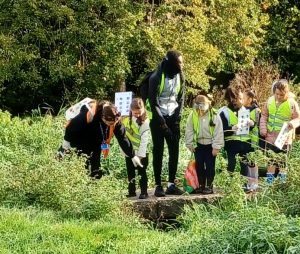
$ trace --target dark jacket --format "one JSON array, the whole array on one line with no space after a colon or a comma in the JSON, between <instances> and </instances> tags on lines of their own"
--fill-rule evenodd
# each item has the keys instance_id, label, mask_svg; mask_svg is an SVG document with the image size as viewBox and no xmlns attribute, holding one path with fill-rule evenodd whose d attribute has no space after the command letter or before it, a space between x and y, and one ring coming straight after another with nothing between
<instances>
[{"instance_id":1,"label":"dark jacket","mask_svg":"<svg viewBox=\"0 0 300 254\"><path fill-rule=\"evenodd\" d=\"M109 132L109 127L99 117L95 116L91 122L87 122L87 116L88 110L86 106L82 106L80 113L76 117L72 119L66 127L64 139L70 142L71 146L89 155L92 151L101 151L101 144L108 138ZM128 157L133 158L134 156L134 151L131 143L128 139L125 134L125 128L123 124L119 121L115 126L114 130L114 134L116 137L120 146L124 152Z\"/></svg>"},{"instance_id":2,"label":"dark jacket","mask_svg":"<svg viewBox=\"0 0 300 254\"><path fill-rule=\"evenodd\" d=\"M249 138L249 142L242 141L238 140L225 140L225 144L224 149L226 150L240 152L246 151L250 151L251 149L251 141ZM220 113L220 117L222 121L224 134L224 138L227 137L232 136L235 132L229 124L229 122L225 115L223 111ZM237 114L239 109L235 109L232 107L228 106L228 108ZM250 127L250 131L252 128L254 127Z\"/></svg>"},{"instance_id":3,"label":"dark jacket","mask_svg":"<svg viewBox=\"0 0 300 254\"><path fill-rule=\"evenodd\" d=\"M164 60L159 66L155 72L150 76L149 81L149 100L151 109L153 116L152 120L158 120L161 126L162 125L166 123L166 122L161 112L159 105L159 89L161 81L162 73L163 72ZM175 111L174 116L175 121L180 121L183 108L184 104L185 86L185 81L184 77L182 73L180 73L180 79L181 85L179 93L177 97L177 100L178 106ZM168 76L168 73L165 73L166 76Z\"/></svg>"}]
</instances>

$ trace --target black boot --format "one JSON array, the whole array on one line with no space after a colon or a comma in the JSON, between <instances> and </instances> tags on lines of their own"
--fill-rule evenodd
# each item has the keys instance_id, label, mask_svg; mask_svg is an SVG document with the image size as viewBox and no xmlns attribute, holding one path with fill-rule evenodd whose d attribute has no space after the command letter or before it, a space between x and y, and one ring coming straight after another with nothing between
<instances>
[{"instance_id":1,"label":"black boot","mask_svg":"<svg viewBox=\"0 0 300 254\"><path fill-rule=\"evenodd\" d=\"M204 188L206 189L203 190L203 194L206 194L204 195L209 194L213 194L213 186L211 185Z\"/></svg>"},{"instance_id":2,"label":"black boot","mask_svg":"<svg viewBox=\"0 0 300 254\"><path fill-rule=\"evenodd\" d=\"M147 187L147 179L142 179L141 177L140 181L140 185L141 193L139 197L139 199L144 199L148 198Z\"/></svg>"},{"instance_id":3,"label":"black boot","mask_svg":"<svg viewBox=\"0 0 300 254\"><path fill-rule=\"evenodd\" d=\"M133 179L129 182L128 187L128 193L127 197L135 197L136 195L136 191L135 180Z\"/></svg>"},{"instance_id":4,"label":"black boot","mask_svg":"<svg viewBox=\"0 0 300 254\"><path fill-rule=\"evenodd\" d=\"M90 173L90 177L94 178L95 179L100 179L101 178L103 174L101 170L95 170Z\"/></svg>"},{"instance_id":5,"label":"black boot","mask_svg":"<svg viewBox=\"0 0 300 254\"><path fill-rule=\"evenodd\" d=\"M165 193L162 186L160 185L156 186L156 187L154 195L157 197L164 197L165 195Z\"/></svg>"}]
</instances>

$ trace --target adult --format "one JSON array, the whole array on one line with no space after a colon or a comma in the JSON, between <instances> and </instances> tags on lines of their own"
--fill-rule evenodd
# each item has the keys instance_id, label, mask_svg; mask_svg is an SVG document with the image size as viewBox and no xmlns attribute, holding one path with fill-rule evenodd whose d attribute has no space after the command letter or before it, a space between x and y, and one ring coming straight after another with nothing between
<instances>
[{"instance_id":1,"label":"adult","mask_svg":"<svg viewBox=\"0 0 300 254\"><path fill-rule=\"evenodd\" d=\"M107 101L102 101L98 102L93 100L87 104L82 106L79 113L67 123L63 143L59 150L60 155L63 156L67 150L75 147L79 154L84 154L88 156L86 164L87 169L90 171L90 176L99 179L102 177L102 172L100 169L101 151L104 157L108 156L110 142L111 138L115 135L121 148L128 157L131 158L132 162L136 165L142 166L139 157L134 155L133 147L131 143L125 135L125 128L121 121L121 117L115 106L111 103Z\"/></svg>"},{"instance_id":2,"label":"adult","mask_svg":"<svg viewBox=\"0 0 300 254\"><path fill-rule=\"evenodd\" d=\"M150 127L153 143L153 165L155 181L156 186L154 195L158 197L162 197L166 194L180 195L184 192L178 188L174 183L176 175L178 162L179 152L180 126L181 115L184 102L184 76L182 71L183 65L183 58L180 52L176 51L168 51L166 55L154 73L149 77L149 99L152 115L150 122ZM165 193L162 186L161 179L163 154L164 150L164 140L166 140L169 154L168 173L168 186Z\"/></svg>"}]
</instances>

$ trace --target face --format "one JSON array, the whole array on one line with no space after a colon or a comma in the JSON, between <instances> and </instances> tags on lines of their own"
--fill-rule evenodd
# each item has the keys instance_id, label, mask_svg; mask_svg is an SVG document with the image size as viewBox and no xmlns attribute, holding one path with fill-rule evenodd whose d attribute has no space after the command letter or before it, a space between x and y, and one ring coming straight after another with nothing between
<instances>
[{"instance_id":1,"label":"face","mask_svg":"<svg viewBox=\"0 0 300 254\"><path fill-rule=\"evenodd\" d=\"M178 68L179 66L180 71L182 71L184 66L183 59L182 55L181 57L180 55L177 60Z\"/></svg>"},{"instance_id":2,"label":"face","mask_svg":"<svg viewBox=\"0 0 300 254\"><path fill-rule=\"evenodd\" d=\"M284 102L287 98L287 93L278 89L276 89L274 94L275 98L276 101L282 103L280 102Z\"/></svg>"},{"instance_id":3,"label":"face","mask_svg":"<svg viewBox=\"0 0 300 254\"><path fill-rule=\"evenodd\" d=\"M250 107L252 105L253 99L250 97L245 93L243 95L243 105L246 107Z\"/></svg>"},{"instance_id":4,"label":"face","mask_svg":"<svg viewBox=\"0 0 300 254\"><path fill-rule=\"evenodd\" d=\"M235 109L238 109L242 107L243 105L243 94L244 93L240 92L237 97L237 98L231 100L232 104Z\"/></svg>"},{"instance_id":5,"label":"face","mask_svg":"<svg viewBox=\"0 0 300 254\"><path fill-rule=\"evenodd\" d=\"M132 116L136 117L137 118L141 116L142 116L142 115L144 112L144 110L140 109L133 109L135 110L131 110L132 114Z\"/></svg>"}]
</instances>

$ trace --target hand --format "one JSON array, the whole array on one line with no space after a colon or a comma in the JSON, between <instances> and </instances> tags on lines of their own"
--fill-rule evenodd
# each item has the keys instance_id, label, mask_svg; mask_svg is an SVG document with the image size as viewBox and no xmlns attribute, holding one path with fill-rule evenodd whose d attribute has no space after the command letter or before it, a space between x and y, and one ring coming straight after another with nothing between
<instances>
[{"instance_id":1,"label":"hand","mask_svg":"<svg viewBox=\"0 0 300 254\"><path fill-rule=\"evenodd\" d=\"M162 130L165 137L168 138L172 139L173 134L171 130L166 123L162 125L161 126Z\"/></svg>"},{"instance_id":2,"label":"hand","mask_svg":"<svg viewBox=\"0 0 300 254\"><path fill-rule=\"evenodd\" d=\"M292 123L290 121L288 124L288 128L291 130L292 129L294 129L294 127Z\"/></svg>"},{"instance_id":3,"label":"hand","mask_svg":"<svg viewBox=\"0 0 300 254\"><path fill-rule=\"evenodd\" d=\"M267 132L260 131L260 134L262 137L266 137L267 136Z\"/></svg>"},{"instance_id":4,"label":"hand","mask_svg":"<svg viewBox=\"0 0 300 254\"><path fill-rule=\"evenodd\" d=\"M61 145L56 154L56 159L61 160L62 160L67 152L66 148L65 150Z\"/></svg>"},{"instance_id":5,"label":"hand","mask_svg":"<svg viewBox=\"0 0 300 254\"><path fill-rule=\"evenodd\" d=\"M195 148L193 147L186 147L188 148L190 152L194 153L195 152Z\"/></svg>"},{"instance_id":6,"label":"hand","mask_svg":"<svg viewBox=\"0 0 300 254\"><path fill-rule=\"evenodd\" d=\"M69 142L65 140L63 140L63 142L59 149L58 150L56 156L57 159L60 160L64 158L65 154L67 154L69 151L71 147L70 142Z\"/></svg>"},{"instance_id":7,"label":"hand","mask_svg":"<svg viewBox=\"0 0 300 254\"><path fill-rule=\"evenodd\" d=\"M251 127L254 126L254 124L255 124L253 120L250 119L247 124L249 124L247 125Z\"/></svg>"},{"instance_id":8,"label":"hand","mask_svg":"<svg viewBox=\"0 0 300 254\"><path fill-rule=\"evenodd\" d=\"M212 154L214 157L217 156L218 152L219 154L219 149L217 149L213 148L212 150Z\"/></svg>"},{"instance_id":9,"label":"hand","mask_svg":"<svg viewBox=\"0 0 300 254\"><path fill-rule=\"evenodd\" d=\"M233 125L232 128L233 131L237 131L239 127L237 123L236 125Z\"/></svg>"},{"instance_id":10,"label":"hand","mask_svg":"<svg viewBox=\"0 0 300 254\"><path fill-rule=\"evenodd\" d=\"M140 158L138 156L134 156L131 160L132 160L134 166L137 167L138 166L142 168L143 166L141 163Z\"/></svg>"}]
</instances>

